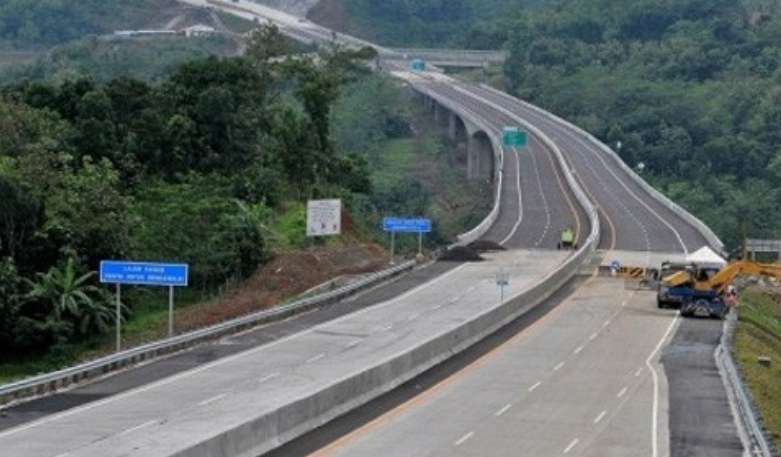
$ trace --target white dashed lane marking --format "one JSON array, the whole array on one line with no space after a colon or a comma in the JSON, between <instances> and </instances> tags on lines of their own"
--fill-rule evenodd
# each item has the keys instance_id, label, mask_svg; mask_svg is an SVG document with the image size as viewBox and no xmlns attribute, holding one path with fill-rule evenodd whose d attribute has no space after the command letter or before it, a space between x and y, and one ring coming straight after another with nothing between
<instances>
[{"instance_id":1,"label":"white dashed lane marking","mask_svg":"<svg viewBox=\"0 0 781 457\"><path fill-rule=\"evenodd\" d=\"M459 446L461 445L470 439L474 436L474 432L470 432L466 434L465 434L454 443L455 446Z\"/></svg>"}]
</instances>

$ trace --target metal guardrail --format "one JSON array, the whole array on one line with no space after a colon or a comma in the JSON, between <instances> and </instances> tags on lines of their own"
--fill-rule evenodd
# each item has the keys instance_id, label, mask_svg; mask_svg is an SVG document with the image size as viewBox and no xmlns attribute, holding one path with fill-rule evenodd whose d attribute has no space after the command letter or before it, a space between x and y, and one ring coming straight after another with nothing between
<instances>
[{"instance_id":1,"label":"metal guardrail","mask_svg":"<svg viewBox=\"0 0 781 457\"><path fill-rule=\"evenodd\" d=\"M733 357L734 337L737 325L737 314L732 310L725 320L721 341L714 355L728 392L728 396L736 414L741 430L741 437L748 452L752 457L773 457L771 446L757 417L761 417L757 412L751 397L741 375L736 362Z\"/></svg>"},{"instance_id":2,"label":"metal guardrail","mask_svg":"<svg viewBox=\"0 0 781 457\"><path fill-rule=\"evenodd\" d=\"M724 253L724 244L712 230L700 220L649 184L621 159L616 152L585 130L558 116L532 104L495 89L482 83L481 87L504 97L513 99L553 121L569 128L597 146L619 165L630 178L638 184L652 197L665 206L699 231L714 250Z\"/></svg>"},{"instance_id":3,"label":"metal guardrail","mask_svg":"<svg viewBox=\"0 0 781 457\"><path fill-rule=\"evenodd\" d=\"M228 321L205 328L141 346L65 369L0 386L0 405L4 405L20 399L32 397L52 392L82 381L100 376L124 367L183 349L199 343L255 326L288 317L344 298L415 267L416 261L408 261L397 266L370 275L350 285L314 296L294 301L288 304Z\"/></svg>"}]
</instances>

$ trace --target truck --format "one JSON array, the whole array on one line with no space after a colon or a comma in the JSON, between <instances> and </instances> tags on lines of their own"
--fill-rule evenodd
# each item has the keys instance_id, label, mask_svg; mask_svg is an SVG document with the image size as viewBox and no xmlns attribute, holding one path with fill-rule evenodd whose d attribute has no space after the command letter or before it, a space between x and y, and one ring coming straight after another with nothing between
<instances>
[{"instance_id":1,"label":"truck","mask_svg":"<svg viewBox=\"0 0 781 457\"><path fill-rule=\"evenodd\" d=\"M758 276L775 278L781 280L781 264L763 264L742 260L731 263L720 269L711 266L703 267L696 265L691 265L681 270L662 278L657 298L657 303L666 303L675 302L680 303L680 313L686 317L700 315L722 318L728 313L729 309L726 291L739 276Z\"/></svg>"}]
</instances>

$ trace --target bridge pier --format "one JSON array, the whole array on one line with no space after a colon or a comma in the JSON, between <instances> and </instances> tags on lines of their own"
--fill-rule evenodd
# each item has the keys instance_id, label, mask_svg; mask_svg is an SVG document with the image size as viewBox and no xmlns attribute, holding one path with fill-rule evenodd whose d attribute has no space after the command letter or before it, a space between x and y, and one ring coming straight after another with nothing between
<instances>
[{"instance_id":1,"label":"bridge pier","mask_svg":"<svg viewBox=\"0 0 781 457\"><path fill-rule=\"evenodd\" d=\"M495 160L493 146L488 135L477 126L458 114L441 105L434 99L422 93L423 103L426 109L431 111L436 124L446 128L448 138L456 143L456 154L466 152L467 179L474 180L494 180Z\"/></svg>"}]
</instances>

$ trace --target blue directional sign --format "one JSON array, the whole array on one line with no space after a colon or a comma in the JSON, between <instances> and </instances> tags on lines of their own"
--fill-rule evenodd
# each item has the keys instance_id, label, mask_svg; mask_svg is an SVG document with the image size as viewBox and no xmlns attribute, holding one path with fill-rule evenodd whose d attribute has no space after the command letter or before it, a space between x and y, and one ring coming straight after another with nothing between
<instances>
[{"instance_id":1,"label":"blue directional sign","mask_svg":"<svg viewBox=\"0 0 781 457\"><path fill-rule=\"evenodd\" d=\"M189 268L187 264L173 264L119 261L102 261L100 265L100 282L108 284L118 284L179 287L187 287Z\"/></svg>"},{"instance_id":2,"label":"blue directional sign","mask_svg":"<svg viewBox=\"0 0 781 457\"><path fill-rule=\"evenodd\" d=\"M416 72L422 72L426 70L426 62L421 59L413 59L411 63L411 69Z\"/></svg>"},{"instance_id":3,"label":"blue directional sign","mask_svg":"<svg viewBox=\"0 0 781 457\"><path fill-rule=\"evenodd\" d=\"M383 223L383 227L384 231L389 232L418 233L428 233L432 231L432 223L430 219L421 219L384 218Z\"/></svg>"}]
</instances>

